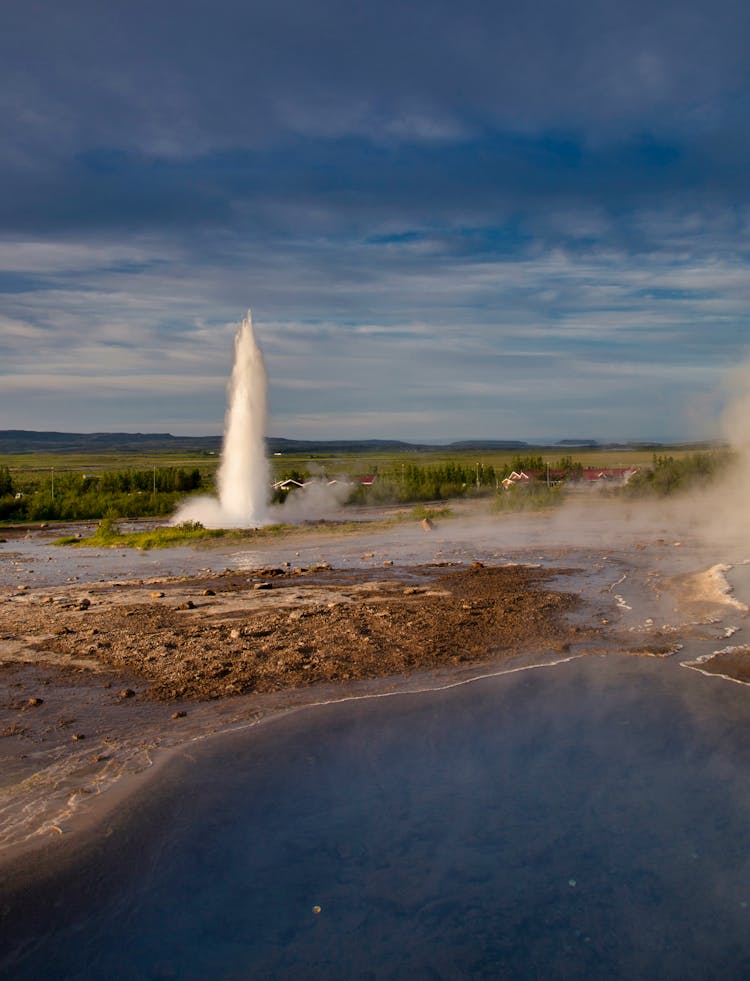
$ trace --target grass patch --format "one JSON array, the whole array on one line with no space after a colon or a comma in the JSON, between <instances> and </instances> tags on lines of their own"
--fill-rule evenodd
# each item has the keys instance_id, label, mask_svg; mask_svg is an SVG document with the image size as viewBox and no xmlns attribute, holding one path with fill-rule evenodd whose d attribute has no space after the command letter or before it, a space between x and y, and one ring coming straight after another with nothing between
<instances>
[{"instance_id":1,"label":"grass patch","mask_svg":"<svg viewBox=\"0 0 750 981\"><path fill-rule=\"evenodd\" d=\"M421 521L427 519L434 521L438 519L447 519L454 516L453 510L447 505L435 507L429 507L423 504L416 504L410 511L406 512L401 516L401 520L412 520Z\"/></svg>"},{"instance_id":2,"label":"grass patch","mask_svg":"<svg viewBox=\"0 0 750 981\"><path fill-rule=\"evenodd\" d=\"M188 522L175 526L167 526L139 532L122 533L113 519L105 518L100 524L94 534L86 538L66 536L56 540L54 545L85 547L128 547L146 549L173 547L223 537L231 533L222 529L207 529L197 522Z\"/></svg>"},{"instance_id":3,"label":"grass patch","mask_svg":"<svg viewBox=\"0 0 750 981\"><path fill-rule=\"evenodd\" d=\"M315 530L344 535L362 530L364 523L355 521L310 523L303 525L275 524L256 529L206 529L198 522L188 522L175 526L165 526L145 531L122 533L113 519L104 519L93 535L85 538L67 536L57 539L53 544L61 546L107 548L137 548L146 550L198 544L218 540L239 543L250 541L256 542L288 535L303 535ZM368 522L367 527L386 525L393 522Z\"/></svg>"}]
</instances>

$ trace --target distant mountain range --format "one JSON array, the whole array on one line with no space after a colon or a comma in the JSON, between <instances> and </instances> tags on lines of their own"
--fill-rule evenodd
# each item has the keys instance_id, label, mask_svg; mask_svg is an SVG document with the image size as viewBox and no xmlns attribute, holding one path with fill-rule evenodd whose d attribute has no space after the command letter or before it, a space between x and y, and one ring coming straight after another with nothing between
<instances>
[{"instance_id":1,"label":"distant mountain range","mask_svg":"<svg viewBox=\"0 0 750 981\"><path fill-rule=\"evenodd\" d=\"M0 454L53 453L139 452L189 451L218 452L221 447L221 436L177 436L167 433L82 433L44 432L20 430L0 430ZM647 442L609 443L586 439L565 439L544 445L515 440L464 440L443 444L413 443L396 440L301 440L271 437L267 439L268 453L325 454L388 451L424 451L453 449L459 451L478 451L517 450L521 452L536 452L542 449L572 450L589 448L630 450L659 449L671 445L694 449L703 449L718 445L712 442L673 444Z\"/></svg>"}]
</instances>

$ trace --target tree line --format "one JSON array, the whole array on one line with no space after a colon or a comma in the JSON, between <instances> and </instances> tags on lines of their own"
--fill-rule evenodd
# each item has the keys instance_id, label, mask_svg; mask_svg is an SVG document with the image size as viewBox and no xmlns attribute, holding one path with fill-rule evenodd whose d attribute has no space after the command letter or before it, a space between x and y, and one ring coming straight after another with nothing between
<instances>
[{"instance_id":1,"label":"tree line","mask_svg":"<svg viewBox=\"0 0 750 981\"><path fill-rule=\"evenodd\" d=\"M408 461L401 463L393 462L376 474L376 480L372 485L356 487L351 496L351 503L403 503L436 500L470 496L486 496L500 490L502 481L513 472L523 472L543 478L548 467L541 456L517 456L505 465L498 468L490 464L449 461L432 465L422 465ZM557 460L552 469L569 476L582 472L583 465L567 456Z\"/></svg>"},{"instance_id":2,"label":"tree line","mask_svg":"<svg viewBox=\"0 0 750 981\"><path fill-rule=\"evenodd\" d=\"M704 485L713 479L735 461L735 454L729 450L719 450L711 452L696 452L677 458L670 455L653 455L652 467L643 469L631 479L624 489L627 496L653 496L662 497Z\"/></svg>"},{"instance_id":3,"label":"tree line","mask_svg":"<svg viewBox=\"0 0 750 981\"><path fill-rule=\"evenodd\" d=\"M204 479L198 467L191 469L171 467L163 468L115 470L98 473L61 472L21 479L14 478L7 466L0 468L0 521L73 520L99 518L108 515L115 517L140 517L169 514L174 510L179 499L204 487Z\"/></svg>"}]
</instances>

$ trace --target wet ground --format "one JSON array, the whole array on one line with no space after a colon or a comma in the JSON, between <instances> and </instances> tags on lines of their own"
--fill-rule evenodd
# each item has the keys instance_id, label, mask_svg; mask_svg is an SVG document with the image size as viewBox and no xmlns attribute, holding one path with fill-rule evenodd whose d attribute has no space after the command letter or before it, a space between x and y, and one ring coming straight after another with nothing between
<instances>
[{"instance_id":1,"label":"wet ground","mask_svg":"<svg viewBox=\"0 0 750 981\"><path fill-rule=\"evenodd\" d=\"M664 658L741 681L748 677L745 600L750 599L750 568L739 545L731 554L674 531L667 516L614 511L607 504L574 513L507 519L474 514L441 523L427 533L417 521L345 535L330 527L311 528L259 546L227 545L146 553L130 550L61 549L51 545L59 530L26 530L0 545L0 655L2 659L0 841L9 856L20 841L38 842L74 834L78 816L93 809L101 793L126 775L147 770L159 750L186 745L209 734L248 726L303 705L399 690L420 690L534 664L609 651Z\"/></svg>"}]
</instances>

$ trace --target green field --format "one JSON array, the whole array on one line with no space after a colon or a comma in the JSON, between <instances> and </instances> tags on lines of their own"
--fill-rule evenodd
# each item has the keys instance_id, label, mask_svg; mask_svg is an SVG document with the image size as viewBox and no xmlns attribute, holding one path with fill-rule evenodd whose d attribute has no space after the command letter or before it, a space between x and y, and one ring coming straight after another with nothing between
<instances>
[{"instance_id":1,"label":"green field","mask_svg":"<svg viewBox=\"0 0 750 981\"><path fill-rule=\"evenodd\" d=\"M214 494L219 455L210 451L171 451L59 453L0 455L0 522L79 519L105 517L146 517L172 514L179 501L191 493ZM406 503L475 495L490 496L497 492L499 481L514 467L543 473L547 469L638 467L651 470L657 457L652 449L594 448L572 448L556 446L482 451L452 447L426 449L323 453L276 453L269 458L273 481L291 477L352 478L378 474L373 487L359 487L349 498L352 504ZM704 476L725 450L696 453L695 447L658 447L659 459L670 459L673 472L695 467Z\"/></svg>"},{"instance_id":2,"label":"green field","mask_svg":"<svg viewBox=\"0 0 750 981\"><path fill-rule=\"evenodd\" d=\"M655 450L650 447L642 449L614 448L529 447L514 450L466 450L438 447L428 450L322 453L292 453L274 454L268 458L275 476L293 469L306 469L308 465L336 473L359 475L407 461L425 466L456 462L502 468L518 456L541 456L552 465L563 456L571 455L585 467L614 467L647 466L652 463ZM98 472L110 470L161 468L198 468L212 475L219 465L219 454L211 451L182 451L47 453L0 455L0 464L21 478L48 475L53 468L57 472ZM678 458L695 452L696 447L666 446L655 448L658 455L667 454Z\"/></svg>"}]
</instances>

